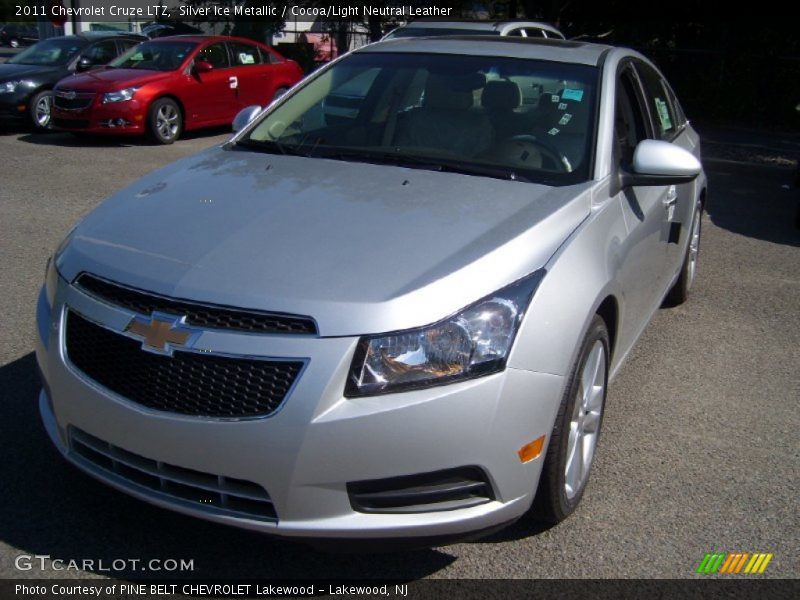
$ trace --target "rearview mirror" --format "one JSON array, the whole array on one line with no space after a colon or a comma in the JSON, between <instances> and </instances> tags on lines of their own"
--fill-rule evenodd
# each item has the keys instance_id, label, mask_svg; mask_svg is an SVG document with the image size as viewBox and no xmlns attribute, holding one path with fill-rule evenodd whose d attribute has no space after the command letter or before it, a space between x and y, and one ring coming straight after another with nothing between
<instances>
[{"instance_id":1,"label":"rearview mirror","mask_svg":"<svg viewBox=\"0 0 800 600\"><path fill-rule=\"evenodd\" d=\"M205 60L196 60L194 64L194 70L198 73L205 73L213 70L213 65Z\"/></svg>"},{"instance_id":2,"label":"rearview mirror","mask_svg":"<svg viewBox=\"0 0 800 600\"><path fill-rule=\"evenodd\" d=\"M259 105L251 105L241 110L235 117L232 124L233 132L239 132L251 122L255 119L262 109Z\"/></svg>"},{"instance_id":3,"label":"rearview mirror","mask_svg":"<svg viewBox=\"0 0 800 600\"><path fill-rule=\"evenodd\" d=\"M698 159L691 153L683 148L669 142L654 140L643 140L636 147L633 158L632 171L623 171L621 175L623 187L628 186L650 186L673 185L691 182L700 174L702 167Z\"/></svg>"},{"instance_id":4,"label":"rearview mirror","mask_svg":"<svg viewBox=\"0 0 800 600\"><path fill-rule=\"evenodd\" d=\"M92 61L87 57L83 57L78 60L76 67L76 72L84 72L90 69L94 66Z\"/></svg>"}]
</instances>

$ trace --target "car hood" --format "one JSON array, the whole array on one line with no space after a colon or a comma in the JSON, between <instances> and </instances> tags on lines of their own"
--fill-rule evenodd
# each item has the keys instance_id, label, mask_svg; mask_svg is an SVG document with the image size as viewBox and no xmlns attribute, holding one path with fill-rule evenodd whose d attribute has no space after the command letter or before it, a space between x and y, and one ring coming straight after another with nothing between
<instances>
[{"instance_id":1,"label":"car hood","mask_svg":"<svg viewBox=\"0 0 800 600\"><path fill-rule=\"evenodd\" d=\"M554 188L542 185L400 167L225 150L216 147L150 174L104 202L79 224L58 263L61 274L70 281L82 271L167 296L239 307L312 316L323 336L355 335L404 329L434 322L543 266L563 241L589 213L591 184Z\"/></svg>"},{"instance_id":2,"label":"car hood","mask_svg":"<svg viewBox=\"0 0 800 600\"><path fill-rule=\"evenodd\" d=\"M12 64L4 63L0 65L0 81L6 81L35 77L37 81L41 78L50 76L58 78L66 71L66 67L62 66L55 67L51 66L46 66L22 64Z\"/></svg>"},{"instance_id":3,"label":"car hood","mask_svg":"<svg viewBox=\"0 0 800 600\"><path fill-rule=\"evenodd\" d=\"M59 82L58 88L71 88L95 91L110 91L133 86L139 86L169 78L172 72L167 72L137 69L122 69L102 68L70 77Z\"/></svg>"}]
</instances>

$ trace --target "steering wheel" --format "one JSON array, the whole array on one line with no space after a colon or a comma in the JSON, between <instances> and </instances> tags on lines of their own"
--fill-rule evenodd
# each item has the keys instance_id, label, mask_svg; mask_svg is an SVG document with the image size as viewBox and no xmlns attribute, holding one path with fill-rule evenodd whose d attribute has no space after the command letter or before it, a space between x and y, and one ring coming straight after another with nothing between
<instances>
[{"instance_id":1,"label":"steering wheel","mask_svg":"<svg viewBox=\"0 0 800 600\"><path fill-rule=\"evenodd\" d=\"M557 170L570 173L573 170L569 159L564 155L554 146L548 142L537 138L536 136L528 134L521 134L510 137L510 141L526 143L535 146L543 156L549 159Z\"/></svg>"}]
</instances>

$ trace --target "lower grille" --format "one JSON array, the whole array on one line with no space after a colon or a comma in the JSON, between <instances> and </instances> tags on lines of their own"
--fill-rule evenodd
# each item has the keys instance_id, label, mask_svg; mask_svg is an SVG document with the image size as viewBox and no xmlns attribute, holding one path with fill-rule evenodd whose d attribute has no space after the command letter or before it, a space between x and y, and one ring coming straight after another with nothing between
<instances>
[{"instance_id":1,"label":"lower grille","mask_svg":"<svg viewBox=\"0 0 800 600\"><path fill-rule=\"evenodd\" d=\"M69 119L53 118L52 122L53 122L54 127L58 128L71 129L85 129L89 127L89 120L81 119Z\"/></svg>"},{"instance_id":2,"label":"lower grille","mask_svg":"<svg viewBox=\"0 0 800 600\"><path fill-rule=\"evenodd\" d=\"M225 418L237 418L267 416L275 412L284 400L303 367L303 362L233 358L179 351L175 351L171 357L158 355L142 350L141 342L111 331L69 310L66 325L66 352L71 363L92 380L125 398L152 409L186 415Z\"/></svg>"},{"instance_id":3,"label":"lower grille","mask_svg":"<svg viewBox=\"0 0 800 600\"><path fill-rule=\"evenodd\" d=\"M148 459L103 441L72 426L70 430L70 453L82 463L90 463L92 470L99 471L103 476L133 489L144 488L150 492L176 503L218 514L228 514L263 520L277 520L277 515L268 493L259 485L252 482L200 472Z\"/></svg>"},{"instance_id":4,"label":"lower grille","mask_svg":"<svg viewBox=\"0 0 800 600\"><path fill-rule=\"evenodd\" d=\"M348 483L347 487L351 505L355 511L370 513L414 513L461 509L479 505L494 500L494 495L491 485L482 469L475 467L461 467L434 472L376 480Z\"/></svg>"}]
</instances>

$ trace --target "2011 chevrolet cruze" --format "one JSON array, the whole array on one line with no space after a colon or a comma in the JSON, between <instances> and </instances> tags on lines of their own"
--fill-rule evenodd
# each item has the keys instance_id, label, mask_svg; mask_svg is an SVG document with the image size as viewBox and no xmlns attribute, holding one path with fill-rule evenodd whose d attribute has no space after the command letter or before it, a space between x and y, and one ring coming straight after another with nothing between
<instances>
[{"instance_id":1,"label":"2011 chevrolet cruze","mask_svg":"<svg viewBox=\"0 0 800 600\"><path fill-rule=\"evenodd\" d=\"M629 50L581 43L470 37L387 41L365 47L324 68L266 109L229 141L153 173L103 202L69 234L50 260L38 305L37 359L45 382L38 402L49 437L67 460L107 484L156 505L221 523L296 538L411 539L432 544L497 529L528 512L555 523L574 511L584 493L597 447L607 386L663 299L682 302L695 277L706 181L699 162L699 142L670 87L650 61Z\"/></svg>"}]
</instances>

